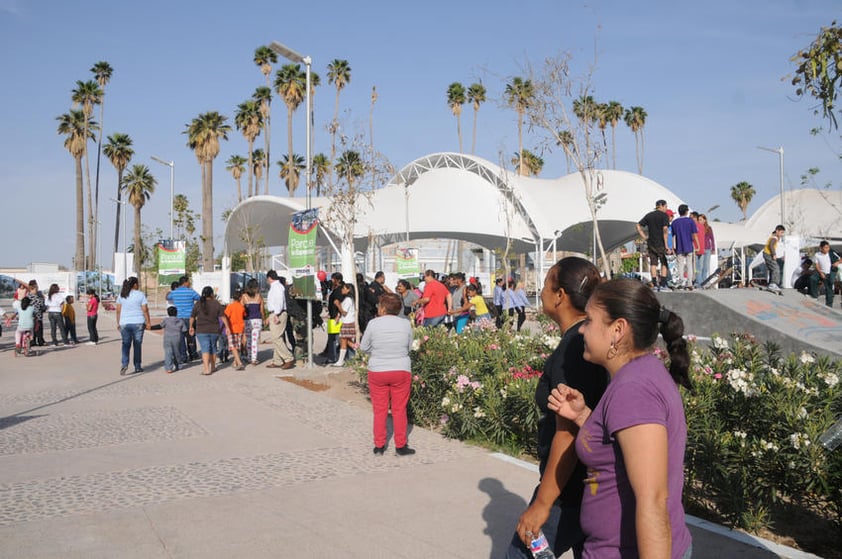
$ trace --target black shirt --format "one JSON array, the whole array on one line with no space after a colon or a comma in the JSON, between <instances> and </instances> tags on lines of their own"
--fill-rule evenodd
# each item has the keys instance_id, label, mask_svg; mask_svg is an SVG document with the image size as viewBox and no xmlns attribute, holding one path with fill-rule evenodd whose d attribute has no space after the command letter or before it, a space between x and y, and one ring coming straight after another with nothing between
<instances>
[{"instance_id":1,"label":"black shirt","mask_svg":"<svg viewBox=\"0 0 842 559\"><path fill-rule=\"evenodd\" d=\"M538 455L540 462L540 471L542 476L546 467L556 429L555 413L547 408L549 392L559 384L563 383L583 393L588 408L594 409L605 390L610 377L603 367L590 363L583 358L584 346L584 337L578 332L581 322L568 329L558 346L546 361L543 373L538 382L535 399L542 415L538 425ZM585 465L579 462L561 493L560 502L573 504L580 502L584 487L583 481L586 473Z\"/></svg>"},{"instance_id":2,"label":"black shirt","mask_svg":"<svg viewBox=\"0 0 842 559\"><path fill-rule=\"evenodd\" d=\"M663 227L669 227L669 218L665 212L658 210L653 210L645 215L638 223L642 227L648 229L648 247L665 249Z\"/></svg>"}]
</instances>

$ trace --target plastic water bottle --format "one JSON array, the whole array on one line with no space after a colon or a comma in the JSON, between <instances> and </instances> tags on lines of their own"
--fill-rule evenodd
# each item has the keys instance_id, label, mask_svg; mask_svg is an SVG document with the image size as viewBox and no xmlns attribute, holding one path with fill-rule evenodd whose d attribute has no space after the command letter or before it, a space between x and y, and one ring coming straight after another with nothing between
<instances>
[{"instance_id":1,"label":"plastic water bottle","mask_svg":"<svg viewBox=\"0 0 842 559\"><path fill-rule=\"evenodd\" d=\"M556 558L551 548L549 547L548 542L543 532L539 531L537 535L528 532L527 535L532 538L530 544L530 550L534 559L556 559Z\"/></svg>"},{"instance_id":2,"label":"plastic water bottle","mask_svg":"<svg viewBox=\"0 0 842 559\"><path fill-rule=\"evenodd\" d=\"M824 447L829 451L832 451L842 445L842 417L820 436L819 440Z\"/></svg>"}]
</instances>

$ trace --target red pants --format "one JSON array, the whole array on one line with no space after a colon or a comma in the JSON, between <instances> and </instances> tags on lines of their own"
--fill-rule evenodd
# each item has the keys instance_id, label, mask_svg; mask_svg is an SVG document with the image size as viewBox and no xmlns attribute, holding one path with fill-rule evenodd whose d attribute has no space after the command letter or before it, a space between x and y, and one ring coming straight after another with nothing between
<instances>
[{"instance_id":1,"label":"red pants","mask_svg":"<svg viewBox=\"0 0 842 559\"><path fill-rule=\"evenodd\" d=\"M406 410L411 388L411 374L406 371L368 372L368 377L369 391L373 409L373 431L375 447L385 447L387 440L387 417L391 399L391 408L394 432L394 443L397 448L407 446L407 417Z\"/></svg>"}]
</instances>

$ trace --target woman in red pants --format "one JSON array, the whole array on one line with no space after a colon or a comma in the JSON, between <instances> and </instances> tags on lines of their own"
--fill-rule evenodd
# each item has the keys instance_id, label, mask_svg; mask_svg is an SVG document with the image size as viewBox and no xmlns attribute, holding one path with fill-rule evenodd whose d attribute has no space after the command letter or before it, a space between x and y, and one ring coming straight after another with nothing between
<instances>
[{"instance_id":1,"label":"woman in red pants","mask_svg":"<svg viewBox=\"0 0 842 559\"><path fill-rule=\"evenodd\" d=\"M403 304L399 294L388 293L380 296L377 308L377 317L369 322L359 348L362 351L370 354L368 366L368 382L373 411L374 455L383 455L386 449L387 435L387 415L391 403L396 455L410 455L416 452L407 445L407 418L406 409L411 387L411 360L409 354L413 339L412 329L409 322L399 316Z\"/></svg>"}]
</instances>

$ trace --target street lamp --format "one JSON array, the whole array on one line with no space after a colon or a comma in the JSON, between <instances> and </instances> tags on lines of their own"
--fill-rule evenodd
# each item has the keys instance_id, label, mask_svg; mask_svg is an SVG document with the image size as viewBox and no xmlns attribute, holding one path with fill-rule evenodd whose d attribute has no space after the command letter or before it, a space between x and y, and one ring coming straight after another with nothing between
<instances>
[{"instance_id":1,"label":"street lamp","mask_svg":"<svg viewBox=\"0 0 842 559\"><path fill-rule=\"evenodd\" d=\"M127 231L126 227L127 219L127 215L126 211L128 204L128 200L118 200L112 197L110 200L123 206L123 262L124 265L123 270L123 275L124 273L123 281L129 277L127 267ZM116 275L116 269L115 271L115 277Z\"/></svg>"},{"instance_id":2,"label":"street lamp","mask_svg":"<svg viewBox=\"0 0 842 559\"><path fill-rule=\"evenodd\" d=\"M311 65L312 61L309 56L303 56L297 52L276 41L272 41L269 46L272 51L295 63L305 63L306 73L306 150L305 173L306 209L311 210L311 190L310 186L311 174L311 122L312 118L311 95ZM312 314L312 301L307 298L307 324L308 368L312 368L313 364Z\"/></svg>"},{"instance_id":3,"label":"street lamp","mask_svg":"<svg viewBox=\"0 0 842 559\"><path fill-rule=\"evenodd\" d=\"M772 148L757 146L757 149L779 154L779 169L780 191L780 224L785 225L785 212L784 189L784 150L782 146L776 148Z\"/></svg>"},{"instance_id":4,"label":"street lamp","mask_svg":"<svg viewBox=\"0 0 842 559\"><path fill-rule=\"evenodd\" d=\"M311 190L310 186L311 174L311 120L312 116L311 97L311 67L312 61L309 56L304 56L274 40L269 46L271 50L289 60L296 63L305 63L306 71L306 158L305 164L306 166L305 186L306 192L306 207L309 211L311 207Z\"/></svg>"},{"instance_id":5,"label":"street lamp","mask_svg":"<svg viewBox=\"0 0 842 559\"><path fill-rule=\"evenodd\" d=\"M167 161L152 155L151 159L170 168L171 197L170 214L170 240L174 240L173 222L174 224L174 161Z\"/></svg>"}]
</instances>

